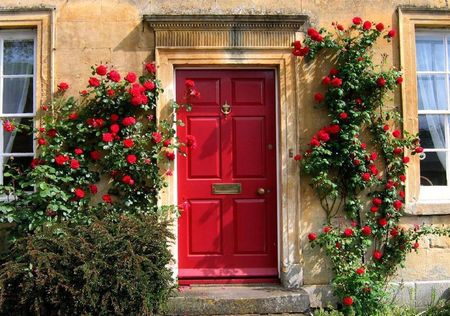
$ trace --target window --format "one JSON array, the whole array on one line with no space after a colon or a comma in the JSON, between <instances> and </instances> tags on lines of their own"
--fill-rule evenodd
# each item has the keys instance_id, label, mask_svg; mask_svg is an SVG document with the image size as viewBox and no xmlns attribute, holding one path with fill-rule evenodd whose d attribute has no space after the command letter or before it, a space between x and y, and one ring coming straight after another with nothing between
<instances>
[{"instance_id":1,"label":"window","mask_svg":"<svg viewBox=\"0 0 450 316\"><path fill-rule=\"evenodd\" d=\"M449 93L450 66L449 58L450 32L445 30L416 30L416 65L418 106L419 134L424 152L420 158L420 183L421 187L420 198L425 199L438 198L443 195L449 196L450 192L449 156L450 144L450 132L449 128L450 118Z\"/></svg>"},{"instance_id":2,"label":"window","mask_svg":"<svg viewBox=\"0 0 450 316\"><path fill-rule=\"evenodd\" d=\"M0 115L4 120L8 120L15 124L22 124L27 125L30 129L34 128L35 107L36 99L36 32L29 30L0 30ZM3 171L6 163L13 163L20 168L28 167L34 155L35 149L32 133L14 131L10 133L1 128L0 131L0 183L7 183L7 178L3 178Z\"/></svg>"}]
</instances>

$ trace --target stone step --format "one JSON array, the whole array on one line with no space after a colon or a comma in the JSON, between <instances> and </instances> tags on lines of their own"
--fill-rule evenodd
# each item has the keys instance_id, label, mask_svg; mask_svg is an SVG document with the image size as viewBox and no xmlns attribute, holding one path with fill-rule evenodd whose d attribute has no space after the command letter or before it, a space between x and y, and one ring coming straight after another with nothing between
<instances>
[{"instance_id":1,"label":"stone step","mask_svg":"<svg viewBox=\"0 0 450 316\"><path fill-rule=\"evenodd\" d=\"M170 315L234 315L269 314L292 314L301 315L309 311L310 305L309 296L306 291L301 289L291 290L285 289L279 285L207 285L209 286L199 285L200 286L184 287L180 288L176 295L170 298L166 309L165 314Z\"/></svg>"}]
</instances>

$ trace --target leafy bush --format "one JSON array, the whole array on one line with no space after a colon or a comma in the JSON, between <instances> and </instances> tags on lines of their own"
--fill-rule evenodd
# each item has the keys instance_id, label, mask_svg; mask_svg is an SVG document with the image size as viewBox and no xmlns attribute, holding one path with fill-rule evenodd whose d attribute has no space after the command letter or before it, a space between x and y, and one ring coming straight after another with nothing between
<instances>
[{"instance_id":1,"label":"leafy bush","mask_svg":"<svg viewBox=\"0 0 450 316\"><path fill-rule=\"evenodd\" d=\"M77 225L72 227L66 224L56 224L33 235L16 240L11 251L4 256L0 270L0 314L5 315L150 315L160 307L168 295L171 285L171 272L167 266L172 260L168 247L172 236L167 222L159 220L156 215L142 215L135 217L122 215L119 219L111 217L103 220L97 220L88 226Z\"/></svg>"}]
</instances>

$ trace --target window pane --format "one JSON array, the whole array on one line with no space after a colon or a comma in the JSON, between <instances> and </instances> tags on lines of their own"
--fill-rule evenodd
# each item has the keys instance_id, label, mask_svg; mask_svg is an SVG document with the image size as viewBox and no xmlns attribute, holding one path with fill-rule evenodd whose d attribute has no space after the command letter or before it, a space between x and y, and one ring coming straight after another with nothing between
<instances>
[{"instance_id":1,"label":"window pane","mask_svg":"<svg viewBox=\"0 0 450 316\"><path fill-rule=\"evenodd\" d=\"M30 165L33 158L34 157L4 157L3 160L4 166L4 170L2 171L8 171L9 173L16 174L21 173L25 170L29 168ZM4 177L3 182L4 185L11 185L12 181L11 177ZM24 188L31 191L33 189L31 188ZM6 168L5 165L8 164Z\"/></svg>"},{"instance_id":2,"label":"window pane","mask_svg":"<svg viewBox=\"0 0 450 316\"><path fill-rule=\"evenodd\" d=\"M416 62L418 71L445 71L445 60L444 37L441 35L416 35Z\"/></svg>"},{"instance_id":3,"label":"window pane","mask_svg":"<svg viewBox=\"0 0 450 316\"><path fill-rule=\"evenodd\" d=\"M34 52L34 40L4 40L4 75L33 74Z\"/></svg>"},{"instance_id":4,"label":"window pane","mask_svg":"<svg viewBox=\"0 0 450 316\"><path fill-rule=\"evenodd\" d=\"M21 132L12 132L12 133L5 131L3 132L4 146L4 153L33 153L33 136L31 132L33 127L33 120L30 118L25 118L21 119L15 119L13 124L23 124L28 126L28 131L25 130Z\"/></svg>"},{"instance_id":5,"label":"window pane","mask_svg":"<svg viewBox=\"0 0 450 316\"><path fill-rule=\"evenodd\" d=\"M438 149L446 148L445 129L445 120L446 116L442 115L419 115L419 137L421 141L421 146L427 149L440 148Z\"/></svg>"},{"instance_id":6,"label":"window pane","mask_svg":"<svg viewBox=\"0 0 450 316\"><path fill-rule=\"evenodd\" d=\"M448 106L446 89L445 76L437 75L418 75L417 81L418 85L418 96L419 110L447 110Z\"/></svg>"},{"instance_id":7,"label":"window pane","mask_svg":"<svg viewBox=\"0 0 450 316\"><path fill-rule=\"evenodd\" d=\"M420 165L421 185L425 186L438 185L442 186L447 185L446 172L445 168L446 162L446 152L425 152L425 159L420 161Z\"/></svg>"},{"instance_id":8,"label":"window pane","mask_svg":"<svg viewBox=\"0 0 450 316\"><path fill-rule=\"evenodd\" d=\"M4 81L3 108L3 113L9 114L20 113L33 113L33 82L32 78L5 78Z\"/></svg>"}]
</instances>

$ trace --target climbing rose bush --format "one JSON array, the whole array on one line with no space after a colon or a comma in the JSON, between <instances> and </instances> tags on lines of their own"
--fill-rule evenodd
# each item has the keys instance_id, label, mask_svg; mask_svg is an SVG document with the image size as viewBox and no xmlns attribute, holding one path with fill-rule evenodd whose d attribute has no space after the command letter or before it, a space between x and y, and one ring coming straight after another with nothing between
<instances>
[{"instance_id":1,"label":"climbing rose bush","mask_svg":"<svg viewBox=\"0 0 450 316\"><path fill-rule=\"evenodd\" d=\"M60 82L54 101L41 107L39 127L33 131L38 145L38 153L28 169L24 170L12 161L5 169L5 185L0 186L0 193L9 199L0 203L0 221L14 224L13 236L24 235L50 223L65 221L76 224L88 224L94 216L109 214L133 214L160 213L168 210L170 206L159 206L158 193L166 186L165 177L172 174L171 165L176 153L185 154L189 147L195 147L195 137L189 134L186 140L179 140L175 134L177 125L182 125L174 118L178 109L189 110L189 99L199 95L193 81L186 82L185 104L171 103L171 112L166 119L157 121L155 117L156 102L162 90L156 75L156 67L152 62L145 66L145 75L139 77L133 71L123 75L109 65L98 65L92 68L92 74L87 80L87 89L80 91L80 98L64 96L70 88L67 82ZM9 133L23 131L26 127L17 122L4 119L3 129Z\"/></svg>"},{"instance_id":2,"label":"climbing rose bush","mask_svg":"<svg viewBox=\"0 0 450 316\"><path fill-rule=\"evenodd\" d=\"M308 237L312 247L320 247L330 260L335 274L332 280L335 295L340 298L340 304L346 314L375 315L383 310L387 282L403 264L408 253L420 247L418 241L421 236L432 233L439 235L449 234L449 230L424 226L406 227L400 225L400 219L404 212L406 170L410 157L423 151L417 136L402 130L400 116L396 110L384 108L384 100L404 81L401 72L386 65L386 56L379 65L373 61L373 44L381 37L389 41L396 35L395 30L387 30L382 23L375 23L355 17L349 27L333 22L334 32L309 28L304 42L293 42L293 54L309 62L317 58L327 58L331 56L335 64L321 81L317 91L311 97L317 105L327 110L330 121L313 136L303 155L298 154L294 158L301 166L304 173L308 175L326 216L326 221L321 232L310 232ZM320 53L326 51L327 55Z\"/></svg>"}]
</instances>

